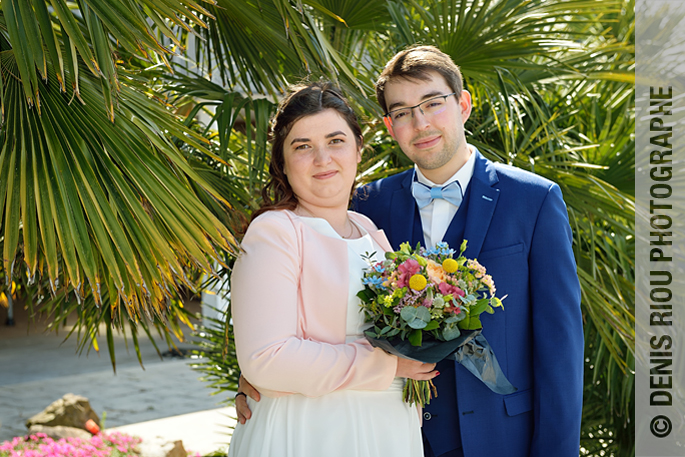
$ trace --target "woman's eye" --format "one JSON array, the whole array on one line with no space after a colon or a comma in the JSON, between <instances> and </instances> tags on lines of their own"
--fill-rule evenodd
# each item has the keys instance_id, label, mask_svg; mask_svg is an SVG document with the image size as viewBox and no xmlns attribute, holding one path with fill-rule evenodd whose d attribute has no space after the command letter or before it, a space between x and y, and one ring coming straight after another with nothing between
<instances>
[{"instance_id":1,"label":"woman's eye","mask_svg":"<svg viewBox=\"0 0 685 457\"><path fill-rule=\"evenodd\" d=\"M335 138L331 140L332 145L333 144L337 144L345 142L344 141L343 139L339 138Z\"/></svg>"},{"instance_id":2,"label":"woman's eye","mask_svg":"<svg viewBox=\"0 0 685 457\"><path fill-rule=\"evenodd\" d=\"M297 146L296 145L295 150L301 150L308 149L309 147L309 145L307 144L301 144Z\"/></svg>"}]
</instances>

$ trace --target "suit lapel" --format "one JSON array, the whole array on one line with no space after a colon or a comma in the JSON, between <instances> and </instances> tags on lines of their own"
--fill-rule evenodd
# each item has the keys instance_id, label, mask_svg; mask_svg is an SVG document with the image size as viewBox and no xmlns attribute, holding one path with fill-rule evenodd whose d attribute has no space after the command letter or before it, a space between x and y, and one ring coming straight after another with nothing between
<instances>
[{"instance_id":1,"label":"suit lapel","mask_svg":"<svg viewBox=\"0 0 685 457\"><path fill-rule=\"evenodd\" d=\"M464 233L464 239L468 240L467 249L464 255L468 258L475 258L480 254L484 240L489 228L499 196L499 188L492 187L499 181L493 164L476 151L476 162L470 184L470 198Z\"/></svg>"},{"instance_id":2,"label":"suit lapel","mask_svg":"<svg viewBox=\"0 0 685 457\"><path fill-rule=\"evenodd\" d=\"M418 217L416 209L416 204L411 192L411 188L414 171L410 170L403 179L400 188L393 192L390 204L390 223L388 227L391 231L389 234L389 238L394 249L399 249L399 245L404 242L409 242L414 246L418 240L413 239L413 230L415 223L415 217Z\"/></svg>"}]
</instances>

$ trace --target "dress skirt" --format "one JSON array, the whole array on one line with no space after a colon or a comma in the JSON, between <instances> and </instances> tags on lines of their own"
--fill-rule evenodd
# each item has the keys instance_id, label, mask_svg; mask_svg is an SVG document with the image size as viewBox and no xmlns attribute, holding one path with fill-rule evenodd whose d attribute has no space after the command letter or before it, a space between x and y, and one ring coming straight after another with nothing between
<instances>
[{"instance_id":1,"label":"dress skirt","mask_svg":"<svg viewBox=\"0 0 685 457\"><path fill-rule=\"evenodd\" d=\"M404 379L396 378L387 391L360 391L344 390L313 398L295 394L274 398L263 396L258 403L248 398L248 403L253 413L252 418L258 420L248 420L245 425L238 424L230 444L230 456L242 457L419 457L423 456L418 409L402 401L402 390Z\"/></svg>"}]
</instances>

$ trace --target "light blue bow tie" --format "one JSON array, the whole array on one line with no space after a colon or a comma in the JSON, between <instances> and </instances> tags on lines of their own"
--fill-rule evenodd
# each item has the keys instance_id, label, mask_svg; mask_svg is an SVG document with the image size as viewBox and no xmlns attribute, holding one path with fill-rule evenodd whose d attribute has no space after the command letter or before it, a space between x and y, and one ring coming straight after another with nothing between
<instances>
[{"instance_id":1,"label":"light blue bow tie","mask_svg":"<svg viewBox=\"0 0 685 457\"><path fill-rule=\"evenodd\" d=\"M432 202L435 198L441 198L458 207L461 203L463 198L462 194L462 190L457 180L443 187L430 187L420 182L414 181L412 185L412 193L420 209L423 208Z\"/></svg>"}]
</instances>

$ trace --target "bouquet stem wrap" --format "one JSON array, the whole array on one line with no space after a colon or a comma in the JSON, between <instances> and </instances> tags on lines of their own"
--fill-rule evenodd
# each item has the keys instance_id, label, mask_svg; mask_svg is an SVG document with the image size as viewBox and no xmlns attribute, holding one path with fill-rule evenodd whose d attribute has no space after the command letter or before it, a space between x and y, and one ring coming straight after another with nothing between
<instances>
[{"instance_id":1,"label":"bouquet stem wrap","mask_svg":"<svg viewBox=\"0 0 685 457\"><path fill-rule=\"evenodd\" d=\"M469 336L473 336L462 345L452 354L447 358L455 360L480 380L492 391L501 395L505 395L513 393L517 390L507 379L501 369L493 350L480 330L476 330Z\"/></svg>"},{"instance_id":2,"label":"bouquet stem wrap","mask_svg":"<svg viewBox=\"0 0 685 457\"><path fill-rule=\"evenodd\" d=\"M366 337L374 347L378 347L393 355L428 363L436 363L444 359L457 361L482 382L492 391L501 395L511 394L517 390L507 379L500 367L494 352L479 328L478 330L464 330L458 338L447 342L434 340L423 341L422 346L413 346L409 341L396 338L389 340ZM410 400L415 398L417 403L428 404L431 398L437 397L437 393L431 381L423 381L407 380L405 387L405 400L414 403Z\"/></svg>"}]
</instances>

